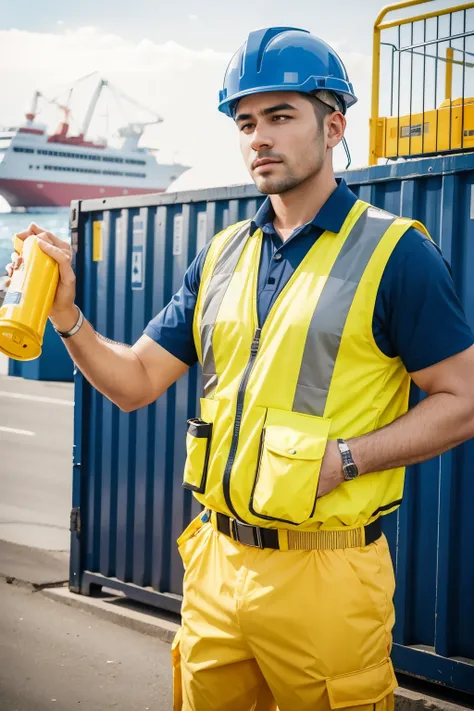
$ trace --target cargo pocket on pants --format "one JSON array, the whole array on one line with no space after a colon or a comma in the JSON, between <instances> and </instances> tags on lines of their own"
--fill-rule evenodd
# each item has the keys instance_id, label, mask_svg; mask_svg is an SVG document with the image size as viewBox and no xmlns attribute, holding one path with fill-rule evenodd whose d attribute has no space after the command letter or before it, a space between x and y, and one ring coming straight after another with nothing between
<instances>
[{"instance_id":1,"label":"cargo pocket on pants","mask_svg":"<svg viewBox=\"0 0 474 711\"><path fill-rule=\"evenodd\" d=\"M262 433L257 471L249 507L250 512L260 518L298 525L308 520L315 511L321 464L326 448L332 419L305 415L300 413L269 408Z\"/></svg>"},{"instance_id":2,"label":"cargo pocket on pants","mask_svg":"<svg viewBox=\"0 0 474 711\"><path fill-rule=\"evenodd\" d=\"M180 649L181 628L180 626L171 645L173 683L173 711L181 711L183 703L182 688L181 662Z\"/></svg>"},{"instance_id":3,"label":"cargo pocket on pants","mask_svg":"<svg viewBox=\"0 0 474 711\"><path fill-rule=\"evenodd\" d=\"M200 494L205 492L211 445L213 424L218 405L218 400L202 399L201 400L201 417L187 420L187 429L186 446L187 456L184 470L183 483L183 487Z\"/></svg>"},{"instance_id":4,"label":"cargo pocket on pants","mask_svg":"<svg viewBox=\"0 0 474 711\"><path fill-rule=\"evenodd\" d=\"M357 709L361 711L362 707L367 707L367 711L389 711L393 711L393 692L397 686L397 682L391 660L387 659L380 664L358 671L326 679L327 690L331 709Z\"/></svg>"},{"instance_id":5,"label":"cargo pocket on pants","mask_svg":"<svg viewBox=\"0 0 474 711\"><path fill-rule=\"evenodd\" d=\"M193 519L184 530L177 540L178 551L182 560L185 570L188 567L193 550L194 539L207 523L208 526L205 514L201 513Z\"/></svg>"}]
</instances>

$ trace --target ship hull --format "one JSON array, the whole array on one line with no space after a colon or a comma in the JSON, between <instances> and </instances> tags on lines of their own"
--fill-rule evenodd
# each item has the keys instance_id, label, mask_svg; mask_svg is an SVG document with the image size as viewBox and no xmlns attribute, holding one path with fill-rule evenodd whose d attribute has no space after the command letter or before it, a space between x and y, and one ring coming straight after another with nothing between
<instances>
[{"instance_id":1,"label":"ship hull","mask_svg":"<svg viewBox=\"0 0 474 711\"><path fill-rule=\"evenodd\" d=\"M7 201L12 208L53 207L62 207L69 206L72 200L102 198L165 192L164 189L156 188L125 187L71 183L43 182L0 178L0 193Z\"/></svg>"}]
</instances>

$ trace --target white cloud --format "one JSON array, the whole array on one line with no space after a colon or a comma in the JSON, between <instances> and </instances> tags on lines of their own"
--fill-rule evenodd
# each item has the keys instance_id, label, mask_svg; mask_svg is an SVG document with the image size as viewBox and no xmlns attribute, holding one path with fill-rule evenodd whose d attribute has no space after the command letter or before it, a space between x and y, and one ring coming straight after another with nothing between
<instances>
[{"instance_id":1,"label":"white cloud","mask_svg":"<svg viewBox=\"0 0 474 711\"><path fill-rule=\"evenodd\" d=\"M188 17L188 19L192 21L196 21L198 20L198 16L194 14L189 14Z\"/></svg>"},{"instance_id":2,"label":"white cloud","mask_svg":"<svg viewBox=\"0 0 474 711\"><path fill-rule=\"evenodd\" d=\"M210 49L194 50L170 41L160 45L146 38L135 42L93 27L75 29L61 28L57 33L37 33L18 30L0 31L0 74L2 78L2 113L0 119L3 124L14 125L20 122L35 90L39 89L49 97L59 96L63 102L67 96L66 87L80 77L97 70L99 74L78 85L72 105L76 129L80 126L99 75L108 79L128 95L163 116L164 122L147 130L142 143L159 148L158 159L164 162L176 160L194 167L193 171L179 179L184 189L246 182L250 180L240 157L235 127L231 121L217 111L217 97L227 63L235 49L230 46L228 54ZM361 100L349 113L348 139L353 153L353 165L367 165L369 91L370 87L370 59L366 55L343 52L344 61ZM146 120L147 115L140 116L123 101L118 103L129 112L122 116L116 102L109 101L109 130L114 131L127 120ZM104 133L106 100L98 106L96 118L91 126L91 135ZM44 105L39 120L44 120L52 127L62 119L58 109ZM343 168L345 159L341 148L336 157L336 167ZM31 51L17 53L17 47L30 47ZM15 69L11 70L11 59L15 56ZM39 53L34 47L42 47Z\"/></svg>"}]
</instances>

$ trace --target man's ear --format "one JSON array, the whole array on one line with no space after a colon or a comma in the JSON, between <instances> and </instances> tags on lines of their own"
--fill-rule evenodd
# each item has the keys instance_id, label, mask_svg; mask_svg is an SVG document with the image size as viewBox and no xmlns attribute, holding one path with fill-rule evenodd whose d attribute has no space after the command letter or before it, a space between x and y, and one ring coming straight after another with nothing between
<instances>
[{"instance_id":1,"label":"man's ear","mask_svg":"<svg viewBox=\"0 0 474 711\"><path fill-rule=\"evenodd\" d=\"M341 112L337 111L330 114L326 119L327 133L327 148L333 148L339 144L343 139L346 127L346 120L344 116Z\"/></svg>"}]
</instances>

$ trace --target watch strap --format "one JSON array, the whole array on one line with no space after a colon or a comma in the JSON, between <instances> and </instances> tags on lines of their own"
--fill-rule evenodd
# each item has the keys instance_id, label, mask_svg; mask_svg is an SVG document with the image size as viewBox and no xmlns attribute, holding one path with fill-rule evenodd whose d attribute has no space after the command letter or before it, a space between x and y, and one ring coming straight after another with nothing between
<instances>
[{"instance_id":1,"label":"watch strap","mask_svg":"<svg viewBox=\"0 0 474 711\"><path fill-rule=\"evenodd\" d=\"M357 466L353 458L349 447L343 438L338 438L337 441L339 451L341 455L344 477L347 480L351 480L357 477L359 474Z\"/></svg>"},{"instance_id":2,"label":"watch strap","mask_svg":"<svg viewBox=\"0 0 474 711\"><path fill-rule=\"evenodd\" d=\"M79 330L83 324L84 320L84 316L80 308L76 305L78 313L78 318L76 323L73 328L68 331L60 331L53 326L54 329L59 336L64 339L68 338L76 334Z\"/></svg>"}]
</instances>

